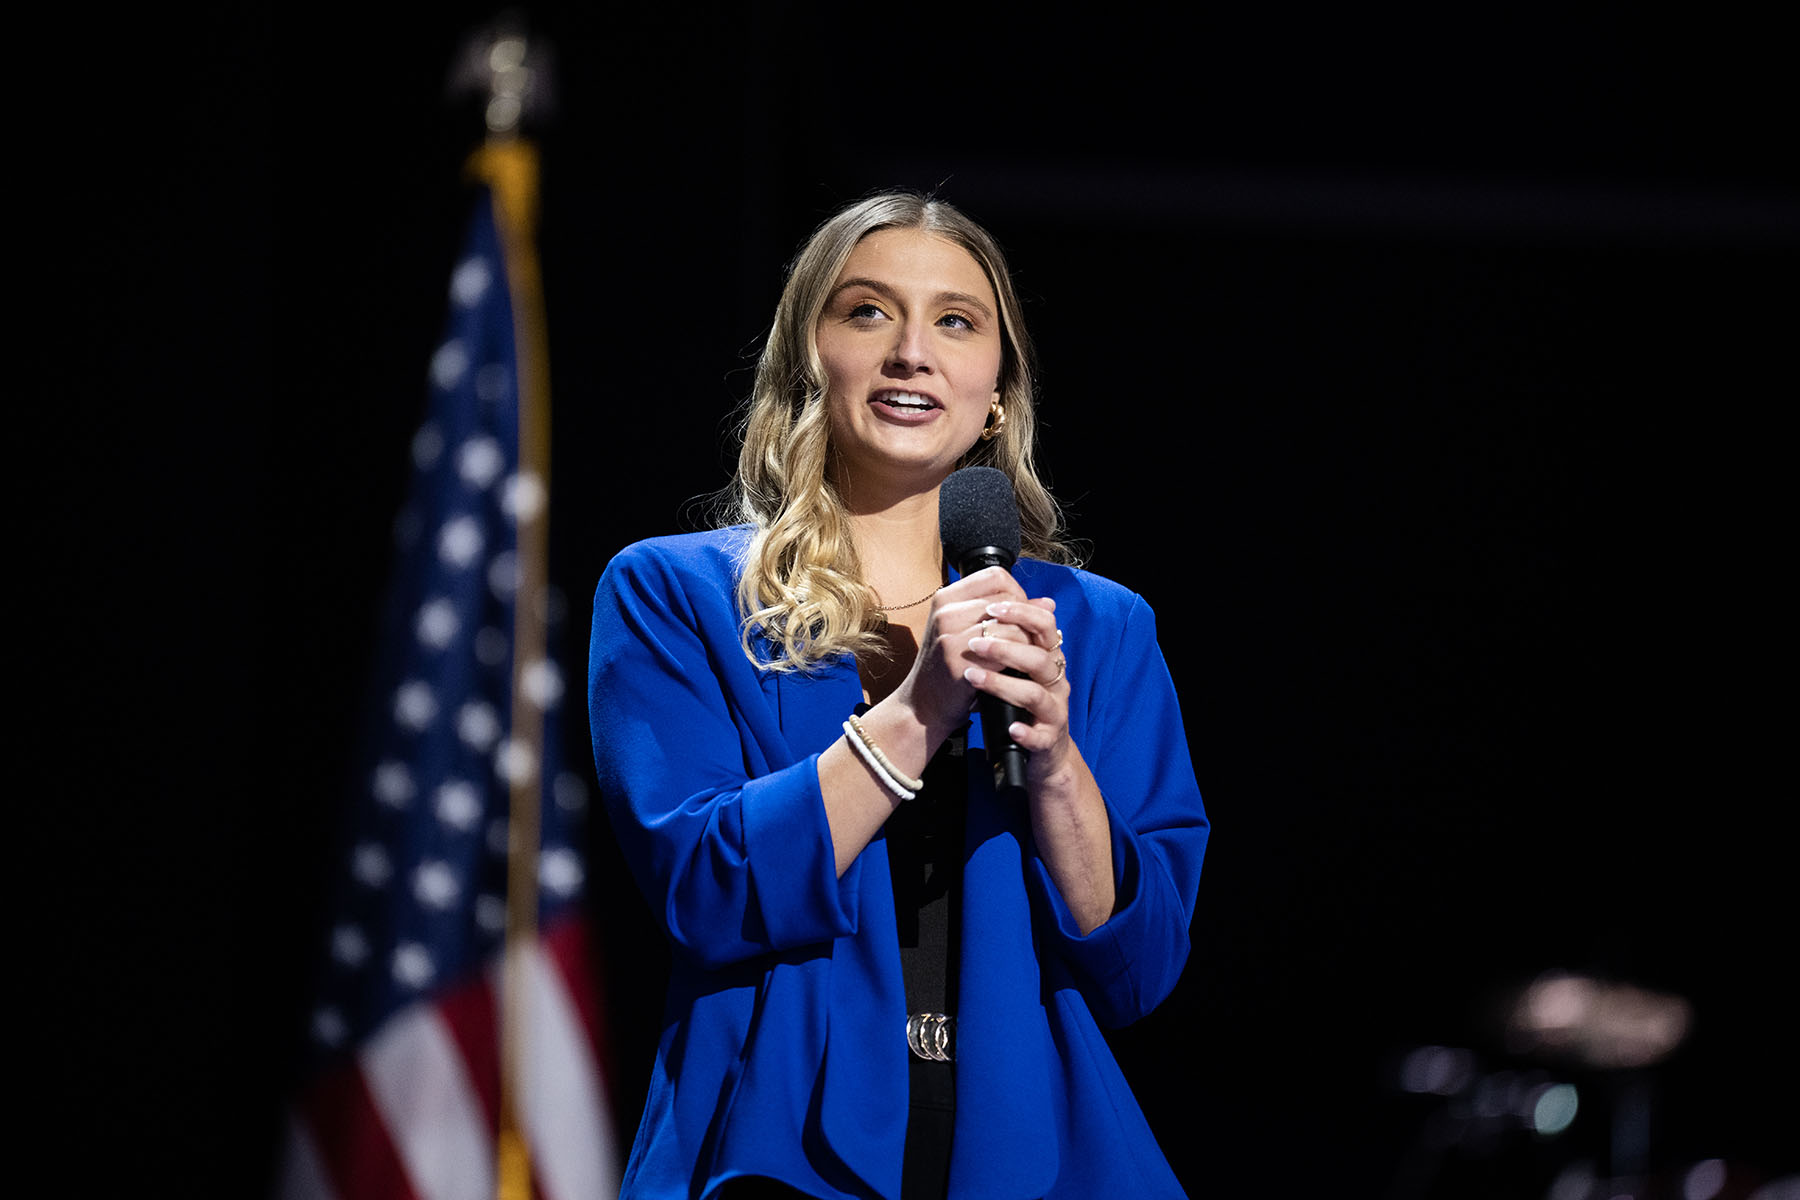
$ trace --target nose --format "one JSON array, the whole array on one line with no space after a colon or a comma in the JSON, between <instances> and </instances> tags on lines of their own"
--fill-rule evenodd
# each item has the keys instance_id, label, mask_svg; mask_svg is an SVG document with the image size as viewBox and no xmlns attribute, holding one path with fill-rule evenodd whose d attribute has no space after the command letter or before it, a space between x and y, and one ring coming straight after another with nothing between
<instances>
[{"instance_id":1,"label":"nose","mask_svg":"<svg viewBox=\"0 0 1800 1200\"><path fill-rule=\"evenodd\" d=\"M908 320L897 323L894 343L889 356L889 371L904 375L931 373L932 367L928 328L922 322Z\"/></svg>"}]
</instances>

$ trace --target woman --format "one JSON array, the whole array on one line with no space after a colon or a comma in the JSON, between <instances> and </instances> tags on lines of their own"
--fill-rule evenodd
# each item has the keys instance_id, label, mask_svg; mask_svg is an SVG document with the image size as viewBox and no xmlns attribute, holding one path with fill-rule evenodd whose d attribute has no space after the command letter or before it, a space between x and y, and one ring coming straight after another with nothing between
<instances>
[{"instance_id":1,"label":"woman","mask_svg":"<svg viewBox=\"0 0 1800 1200\"><path fill-rule=\"evenodd\" d=\"M1034 474L1031 353L1005 263L993 238L947 203L892 193L854 204L821 225L793 264L754 383L736 482L742 526L636 544L612 560L596 594L589 702L600 783L623 851L673 943L666 1020L625 1196L1090 1197L1128 1186L1140 1197L1182 1194L1097 1028L1136 1020L1167 995L1181 972L1207 828L1174 695L1146 604L1122 587L1069 566L1054 503ZM938 488L954 470L979 463L1006 473L1018 503L1025 557L958 577L940 544ZM1028 752L1025 796L996 796L975 703L996 696L1026 713L1008 732Z\"/></svg>"}]
</instances>

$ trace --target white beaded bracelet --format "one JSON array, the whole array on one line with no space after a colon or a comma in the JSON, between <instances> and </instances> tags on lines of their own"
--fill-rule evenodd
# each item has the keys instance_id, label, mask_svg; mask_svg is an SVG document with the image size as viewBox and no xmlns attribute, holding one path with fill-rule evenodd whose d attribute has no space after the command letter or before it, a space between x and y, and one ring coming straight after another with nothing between
<instances>
[{"instance_id":1,"label":"white beaded bracelet","mask_svg":"<svg viewBox=\"0 0 1800 1200\"><path fill-rule=\"evenodd\" d=\"M879 747L870 735L857 714L853 713L848 716L848 722L862 741L875 757L885 771L903 786L916 792L924 787L924 780L911 778L897 768Z\"/></svg>"},{"instance_id":2,"label":"white beaded bracelet","mask_svg":"<svg viewBox=\"0 0 1800 1200\"><path fill-rule=\"evenodd\" d=\"M914 800L918 788L923 786L922 781L912 780L895 770L862 728L860 721L853 715L842 724L847 741L885 787L902 801Z\"/></svg>"}]
</instances>

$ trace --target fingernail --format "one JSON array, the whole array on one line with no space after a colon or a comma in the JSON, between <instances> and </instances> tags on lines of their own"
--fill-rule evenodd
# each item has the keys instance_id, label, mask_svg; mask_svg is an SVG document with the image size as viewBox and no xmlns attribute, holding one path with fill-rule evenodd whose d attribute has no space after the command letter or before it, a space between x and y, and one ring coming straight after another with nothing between
<instances>
[{"instance_id":1,"label":"fingernail","mask_svg":"<svg viewBox=\"0 0 1800 1200\"><path fill-rule=\"evenodd\" d=\"M984 681L986 672L979 668L975 667L967 667L963 674L965 680L973 685L979 685Z\"/></svg>"},{"instance_id":2,"label":"fingernail","mask_svg":"<svg viewBox=\"0 0 1800 1200\"><path fill-rule=\"evenodd\" d=\"M1010 612L1010 602L996 602L987 606L986 611L987 615L994 617L1004 617Z\"/></svg>"}]
</instances>

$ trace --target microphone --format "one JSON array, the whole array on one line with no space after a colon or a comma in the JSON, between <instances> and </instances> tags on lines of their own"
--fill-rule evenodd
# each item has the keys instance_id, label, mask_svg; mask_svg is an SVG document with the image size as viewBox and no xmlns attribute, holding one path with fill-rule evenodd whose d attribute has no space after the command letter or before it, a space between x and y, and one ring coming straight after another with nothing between
<instances>
[{"instance_id":1,"label":"microphone","mask_svg":"<svg viewBox=\"0 0 1800 1200\"><path fill-rule=\"evenodd\" d=\"M1021 539L1017 502L1011 480L1000 469L976 466L957 470L945 479L939 491L940 533L947 558L963 576L996 564L1010 571L1019 554ZM1029 752L1015 743L1007 731L1011 723L1029 721L1029 713L984 692L979 698L983 736L994 772L996 790L1002 793L1025 790L1025 765ZM1008 669L1009 676L1024 677L1022 672Z\"/></svg>"}]
</instances>

